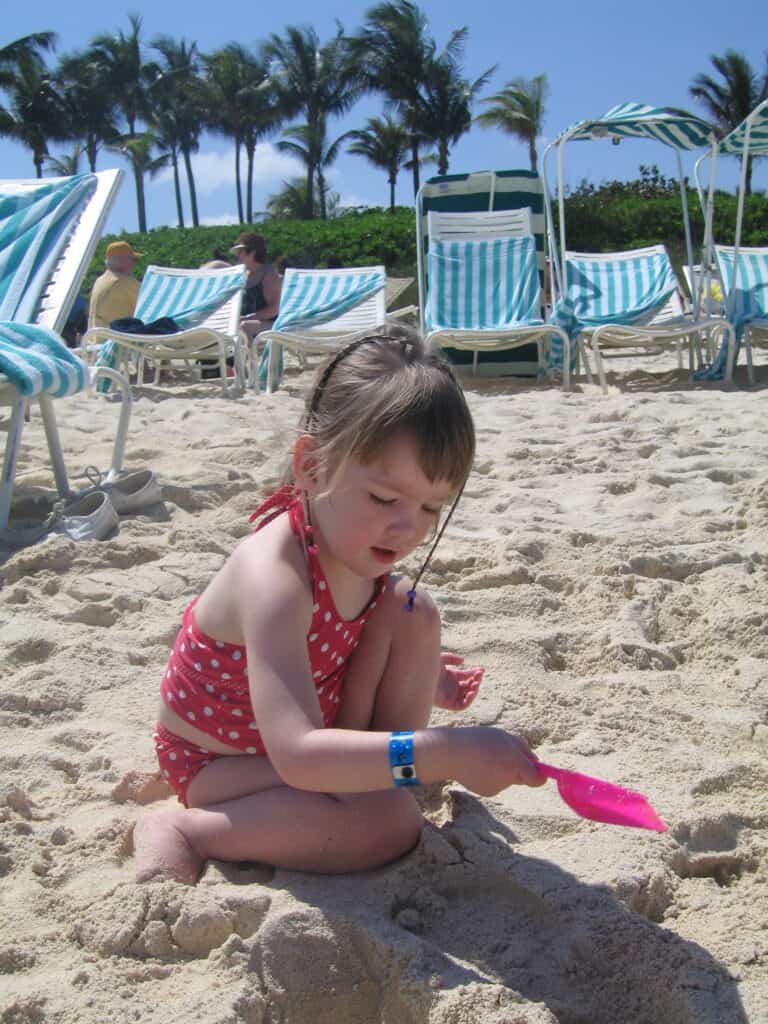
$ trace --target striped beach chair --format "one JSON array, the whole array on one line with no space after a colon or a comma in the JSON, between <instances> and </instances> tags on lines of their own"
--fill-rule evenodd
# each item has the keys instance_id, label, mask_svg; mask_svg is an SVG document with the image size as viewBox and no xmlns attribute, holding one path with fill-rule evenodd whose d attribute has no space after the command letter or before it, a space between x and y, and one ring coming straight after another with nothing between
<instances>
[{"instance_id":1,"label":"striped beach chair","mask_svg":"<svg viewBox=\"0 0 768 1024\"><path fill-rule=\"evenodd\" d=\"M160 364L180 361L189 367L205 359L218 361L222 387L227 386L227 357L233 356L238 386L244 385L243 359L239 331L240 312L246 272L243 266L214 269L189 269L167 268L151 265L147 269L141 283L134 316L147 324L169 317L181 329L175 333L155 334L119 332L110 327L90 329L83 338L84 348L90 353L97 351L97 365L128 367L131 362L136 365L138 382L143 379L143 363L147 360L155 366L154 384L160 383Z\"/></svg>"},{"instance_id":2,"label":"striped beach chair","mask_svg":"<svg viewBox=\"0 0 768 1024\"><path fill-rule=\"evenodd\" d=\"M270 392L278 388L282 372L282 353L284 348L302 358L308 355L326 355L386 323L386 274L383 266L365 267L315 270L288 268L284 277L278 316L271 330L260 333L251 343L250 364L255 365L256 343L264 343L258 374L260 382ZM250 380L256 376L251 370Z\"/></svg>"},{"instance_id":3,"label":"striped beach chair","mask_svg":"<svg viewBox=\"0 0 768 1024\"><path fill-rule=\"evenodd\" d=\"M694 371L694 343L709 331L716 337L724 336L729 357L728 380L733 374L733 331L724 320L716 318L698 319L684 312L677 280L665 248L660 245L624 252L601 254L566 252L564 291L553 312L552 320L567 333L584 362L588 380L592 379L588 352L594 355L601 388L607 393L604 359L675 348L679 355L682 342L688 345L690 371ZM555 338L552 345L554 358L561 359Z\"/></svg>"},{"instance_id":4,"label":"striped beach chair","mask_svg":"<svg viewBox=\"0 0 768 1024\"><path fill-rule=\"evenodd\" d=\"M531 232L536 242L536 262L540 280L543 286L545 267L545 228L543 191L540 177L530 170L492 170L432 177L423 184L417 198L416 213L419 301L422 329L426 330L430 236L428 219L431 212L449 215L528 211ZM535 377L540 373L539 346L532 338L527 344L512 347L468 349L447 345L442 350L457 367L471 368L473 373L480 376L514 375ZM513 236L519 234L517 229L506 233ZM469 228L478 238L481 232Z\"/></svg>"},{"instance_id":5,"label":"striped beach chair","mask_svg":"<svg viewBox=\"0 0 768 1024\"><path fill-rule=\"evenodd\" d=\"M558 334L565 353L563 387L569 388L570 361L568 336L558 328L549 327L543 318L542 291L538 268L536 242L531 230L530 210L453 214L430 211L428 215L429 247L427 285L424 319L427 342L446 348L472 352L474 374L481 354L504 352L536 344L538 372L543 375L547 369L547 352L553 333Z\"/></svg>"},{"instance_id":6,"label":"striped beach chair","mask_svg":"<svg viewBox=\"0 0 768 1024\"><path fill-rule=\"evenodd\" d=\"M113 370L95 371L68 349L60 337L118 190L123 172L115 170L67 178L0 181L0 405L10 405L10 418L4 425L8 432L0 483L0 530L8 524L22 430L33 398L38 404L43 421L57 490L62 500L72 497L54 407L56 398L79 393L99 377L107 377L123 390L111 465L104 479L113 481L121 470L131 411L131 395L127 380Z\"/></svg>"},{"instance_id":7,"label":"striped beach chair","mask_svg":"<svg viewBox=\"0 0 768 1024\"><path fill-rule=\"evenodd\" d=\"M768 247L744 247L736 248L717 245L714 250L724 295L725 315L735 331L737 356L739 344L744 343L749 383L754 383L753 346L768 346ZM722 373L722 361L724 357L722 349L711 366L714 374Z\"/></svg>"}]
</instances>

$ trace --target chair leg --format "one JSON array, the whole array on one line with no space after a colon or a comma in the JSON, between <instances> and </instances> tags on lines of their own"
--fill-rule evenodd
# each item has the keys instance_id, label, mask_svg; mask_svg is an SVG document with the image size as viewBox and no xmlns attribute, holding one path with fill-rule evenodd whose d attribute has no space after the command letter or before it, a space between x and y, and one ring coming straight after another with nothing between
<instances>
[{"instance_id":1,"label":"chair leg","mask_svg":"<svg viewBox=\"0 0 768 1024\"><path fill-rule=\"evenodd\" d=\"M119 386L122 394L122 399L112 456L112 463L106 477L107 482L118 477L123 465L127 435L132 409L132 392L129 380L119 372L107 367L99 367L91 379L92 385L99 376L105 376Z\"/></svg>"},{"instance_id":2,"label":"chair leg","mask_svg":"<svg viewBox=\"0 0 768 1024\"><path fill-rule=\"evenodd\" d=\"M747 365L748 381L750 385L754 385L755 381L753 363L751 341L751 327L747 326L744 332L744 338L745 356Z\"/></svg>"},{"instance_id":3,"label":"chair leg","mask_svg":"<svg viewBox=\"0 0 768 1024\"><path fill-rule=\"evenodd\" d=\"M604 394L608 394L608 389L603 362L599 347L599 343L596 332L592 337L591 342L591 348L595 358L596 367L601 388Z\"/></svg>"},{"instance_id":4,"label":"chair leg","mask_svg":"<svg viewBox=\"0 0 768 1024\"><path fill-rule=\"evenodd\" d=\"M68 481L53 404L53 400L50 395L41 393L38 397L38 401L40 408L57 488L59 495L63 498L69 497L71 493Z\"/></svg>"},{"instance_id":5,"label":"chair leg","mask_svg":"<svg viewBox=\"0 0 768 1024\"><path fill-rule=\"evenodd\" d=\"M25 415L28 405L28 399L20 395L13 403L3 464L2 477L0 481L0 529L5 529L9 521L11 501L17 461Z\"/></svg>"}]
</instances>

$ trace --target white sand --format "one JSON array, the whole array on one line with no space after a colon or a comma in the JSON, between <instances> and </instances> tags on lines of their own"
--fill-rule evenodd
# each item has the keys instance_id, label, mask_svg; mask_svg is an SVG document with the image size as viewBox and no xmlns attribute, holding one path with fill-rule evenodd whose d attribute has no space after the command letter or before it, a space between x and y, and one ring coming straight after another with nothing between
<instances>
[{"instance_id":1,"label":"white sand","mask_svg":"<svg viewBox=\"0 0 768 1024\"><path fill-rule=\"evenodd\" d=\"M210 864L198 887L133 885L129 830L146 803L169 798L156 777L150 737L160 677L183 608L248 529L246 515L277 478L306 377L293 372L279 395L225 399L213 385L138 392L128 446L128 468L153 467L164 485L164 506L124 519L114 539L77 545L63 538L11 556L0 567L0 716L4 727L0 764L0 1022L273 1024L419 1024L764 1024L768 1019L768 442L765 389L693 388L673 373L663 383L632 371L607 398L588 387L568 396L535 385L487 384L468 387L479 435L478 464L427 581L444 613L445 645L488 667L480 698L463 720L523 730L542 758L646 792L670 828L664 835L580 821L559 799L553 783L538 791L510 789L495 800L479 800L453 785L423 793L429 820L419 849L386 870L329 879L244 865ZM105 465L116 408L106 401L75 399L56 403L72 475L93 462ZM19 495L51 494L38 415L25 430Z\"/></svg>"}]
</instances>

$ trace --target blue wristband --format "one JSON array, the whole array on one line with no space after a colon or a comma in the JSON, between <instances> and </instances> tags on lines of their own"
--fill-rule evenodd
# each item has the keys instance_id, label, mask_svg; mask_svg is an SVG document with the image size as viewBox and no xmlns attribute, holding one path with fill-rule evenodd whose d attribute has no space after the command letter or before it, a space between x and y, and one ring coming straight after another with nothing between
<instances>
[{"instance_id":1,"label":"blue wristband","mask_svg":"<svg viewBox=\"0 0 768 1024\"><path fill-rule=\"evenodd\" d=\"M419 784L414 765L413 750L413 731L394 731L390 734L389 747L390 762L394 786L410 786Z\"/></svg>"}]
</instances>

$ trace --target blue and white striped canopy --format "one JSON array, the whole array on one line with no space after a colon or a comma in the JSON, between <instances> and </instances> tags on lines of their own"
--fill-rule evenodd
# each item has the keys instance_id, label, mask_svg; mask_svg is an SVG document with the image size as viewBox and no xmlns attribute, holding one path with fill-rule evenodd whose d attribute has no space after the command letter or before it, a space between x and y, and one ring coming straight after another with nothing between
<instances>
[{"instance_id":1,"label":"blue and white striped canopy","mask_svg":"<svg viewBox=\"0 0 768 1024\"><path fill-rule=\"evenodd\" d=\"M712 125L697 116L676 108L654 107L636 103L623 103L613 107L598 119L580 121L557 136L559 140L606 138L618 139L629 138L645 138L657 141L676 149L691 150L711 145L715 137L715 131Z\"/></svg>"},{"instance_id":2,"label":"blue and white striped canopy","mask_svg":"<svg viewBox=\"0 0 768 1024\"><path fill-rule=\"evenodd\" d=\"M729 154L742 155L746 134L747 124L751 123L749 143L749 153L756 155L768 155L768 99L759 105L732 131L720 142L720 152Z\"/></svg>"}]
</instances>

